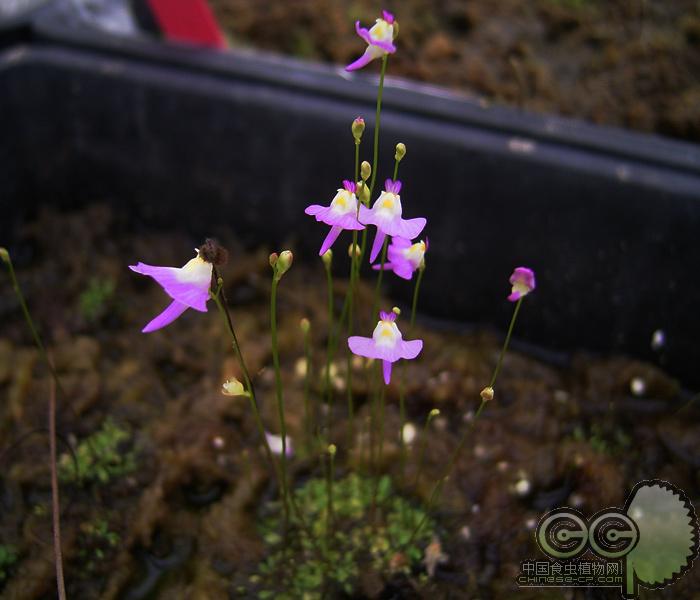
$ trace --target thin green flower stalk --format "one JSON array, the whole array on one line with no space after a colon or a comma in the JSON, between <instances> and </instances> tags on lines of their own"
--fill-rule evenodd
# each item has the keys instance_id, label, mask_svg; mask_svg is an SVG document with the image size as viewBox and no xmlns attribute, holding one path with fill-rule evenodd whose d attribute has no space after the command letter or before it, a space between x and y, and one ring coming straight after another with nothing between
<instances>
[{"instance_id":1,"label":"thin green flower stalk","mask_svg":"<svg viewBox=\"0 0 700 600\"><path fill-rule=\"evenodd\" d=\"M354 320L354 304L356 287L359 275L358 235L357 229L352 231L352 243L349 250L350 262L350 283L347 295L348 316L347 321L347 327L348 335L352 335ZM351 448L354 438L354 405L352 385L352 354L348 352L346 367L346 385L349 423L348 432L349 441L347 446ZM360 165L359 154L362 136L365 126L364 120L359 117L353 121L352 130L355 148L354 159L354 182L357 183L360 172ZM359 217L359 201L357 207L357 217Z\"/></svg>"},{"instance_id":2,"label":"thin green flower stalk","mask_svg":"<svg viewBox=\"0 0 700 600\"><path fill-rule=\"evenodd\" d=\"M331 366L333 358L334 338L333 334L334 328L334 294L332 270L332 261L333 255L332 250L328 249L322 256L327 284L327 301L328 309L329 331L327 344L326 363L324 374L325 384L324 389L326 398L326 402L330 413L330 409L333 399L333 393L330 378Z\"/></svg>"},{"instance_id":3,"label":"thin green flower stalk","mask_svg":"<svg viewBox=\"0 0 700 600\"><path fill-rule=\"evenodd\" d=\"M430 497L426 510L426 515L430 512L435 504L439 499L442 489L449 478L460 457L469 436L485 407L494 397L494 387L501 369L502 364L510 342L511 337L524 295L517 297L517 302L513 313L504 343L501 349L497 363L492 375L489 385L480 392L481 402L474 416L467 427L450 459L444 473L435 484ZM412 534L408 544L412 543L426 520L425 516L418 524Z\"/></svg>"},{"instance_id":4,"label":"thin green flower stalk","mask_svg":"<svg viewBox=\"0 0 700 600\"><path fill-rule=\"evenodd\" d=\"M281 441L282 447L280 457L282 490L285 504L288 511L289 499L289 494L287 476L287 436L283 394L279 356L277 321L277 291L279 282L284 274L291 266L293 259L292 253L288 250L282 252L279 256L274 252L270 257L270 264L273 270L270 301L270 320L273 364L275 377L275 383Z\"/></svg>"},{"instance_id":5,"label":"thin green flower stalk","mask_svg":"<svg viewBox=\"0 0 700 600\"><path fill-rule=\"evenodd\" d=\"M315 415L315 407L311 408L311 401L310 392L312 377L312 358L311 337L310 332L311 326L310 321L306 318L302 318L300 322L300 327L303 338L305 368L304 371L304 389L303 393L304 403L304 427L307 449L310 450L313 436Z\"/></svg>"},{"instance_id":6,"label":"thin green flower stalk","mask_svg":"<svg viewBox=\"0 0 700 600\"><path fill-rule=\"evenodd\" d=\"M414 481L414 488L416 488L419 482L422 473L429 432L430 425L433 419L440 415L439 409L435 408L428 413L425 423L421 439L418 457L416 475Z\"/></svg>"},{"instance_id":7,"label":"thin green flower stalk","mask_svg":"<svg viewBox=\"0 0 700 600\"><path fill-rule=\"evenodd\" d=\"M245 389L238 381L224 383L224 390L231 395L248 396L258 432L262 440L266 456L276 476L281 491L283 489L282 480L279 466L275 460L268 441L262 420L253 384L238 341L228 307L228 303L225 295L223 279L214 267L213 275L217 282L217 286L214 292L210 292L210 296L214 301L224 321L227 330L231 338L235 356L243 374L245 385ZM284 503L286 522L288 522L288 506Z\"/></svg>"},{"instance_id":8,"label":"thin green flower stalk","mask_svg":"<svg viewBox=\"0 0 700 600\"><path fill-rule=\"evenodd\" d=\"M369 194L371 199L373 193L376 181L378 161L379 141L380 122L382 103L385 75L386 73L389 55L385 54L382 58L382 60L377 98L375 122L374 130L373 149L372 174L369 189Z\"/></svg>"},{"instance_id":9,"label":"thin green flower stalk","mask_svg":"<svg viewBox=\"0 0 700 600\"><path fill-rule=\"evenodd\" d=\"M67 599L64 577L61 538L60 513L60 494L57 469L56 428L56 389L60 390L65 398L57 373L35 325L18 281L16 275L9 251L5 247L0 247L0 258L7 266L14 292L20 304L26 322L37 347L43 360L49 369L51 376L49 395L49 412L48 416L50 453L52 512L52 523L54 554L54 561L58 599L63 600Z\"/></svg>"}]
</instances>

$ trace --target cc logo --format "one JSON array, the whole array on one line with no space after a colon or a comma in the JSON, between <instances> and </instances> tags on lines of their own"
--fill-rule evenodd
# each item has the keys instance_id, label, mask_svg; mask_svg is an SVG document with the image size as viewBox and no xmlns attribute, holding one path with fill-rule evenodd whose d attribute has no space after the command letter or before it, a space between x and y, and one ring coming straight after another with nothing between
<instances>
[{"instance_id":1,"label":"cc logo","mask_svg":"<svg viewBox=\"0 0 700 600\"><path fill-rule=\"evenodd\" d=\"M539 546L544 553L555 559L570 559L579 556L589 549L598 556L605 559L619 559L631 552L639 540L639 530L635 522L627 515L621 512L609 509L592 516L587 522L578 511L569 508L554 510L544 516L537 527L536 538Z\"/></svg>"}]
</instances>

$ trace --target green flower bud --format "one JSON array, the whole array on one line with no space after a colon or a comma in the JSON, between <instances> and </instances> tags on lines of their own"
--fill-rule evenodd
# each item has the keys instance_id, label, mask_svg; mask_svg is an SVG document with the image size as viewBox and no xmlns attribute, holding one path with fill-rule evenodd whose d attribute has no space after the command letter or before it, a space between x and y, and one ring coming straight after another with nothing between
<instances>
[{"instance_id":1,"label":"green flower bud","mask_svg":"<svg viewBox=\"0 0 700 600\"><path fill-rule=\"evenodd\" d=\"M242 383L235 377L231 378L224 383L222 387L222 393L227 396L249 396L250 394L245 389Z\"/></svg>"},{"instance_id":2,"label":"green flower bud","mask_svg":"<svg viewBox=\"0 0 700 600\"><path fill-rule=\"evenodd\" d=\"M480 395L483 401L489 401L493 400L494 396L494 389L491 387L485 387L480 393Z\"/></svg>"},{"instance_id":3,"label":"green flower bud","mask_svg":"<svg viewBox=\"0 0 700 600\"><path fill-rule=\"evenodd\" d=\"M353 122L351 128L352 134L354 138L356 144L360 144L361 140L365 127L365 123L363 117L357 117Z\"/></svg>"},{"instance_id":4,"label":"green flower bud","mask_svg":"<svg viewBox=\"0 0 700 600\"><path fill-rule=\"evenodd\" d=\"M291 251L287 250L281 252L279 256L273 265L275 276L278 280L288 271L292 264L293 260L293 255Z\"/></svg>"},{"instance_id":5,"label":"green flower bud","mask_svg":"<svg viewBox=\"0 0 700 600\"><path fill-rule=\"evenodd\" d=\"M361 250L358 244L353 244L351 243L348 248L348 256L352 258L353 256L358 257L361 255Z\"/></svg>"},{"instance_id":6,"label":"green flower bud","mask_svg":"<svg viewBox=\"0 0 700 600\"><path fill-rule=\"evenodd\" d=\"M337 449L336 445L332 444L330 444L327 449L329 455L333 456L336 454L337 450Z\"/></svg>"},{"instance_id":7,"label":"green flower bud","mask_svg":"<svg viewBox=\"0 0 700 600\"><path fill-rule=\"evenodd\" d=\"M436 417L440 414L440 410L436 408L435 408L431 410L429 414L430 419L432 419Z\"/></svg>"},{"instance_id":8,"label":"green flower bud","mask_svg":"<svg viewBox=\"0 0 700 600\"><path fill-rule=\"evenodd\" d=\"M302 318L299 325L301 330L304 335L308 334L310 330L310 321L306 318Z\"/></svg>"},{"instance_id":9,"label":"green flower bud","mask_svg":"<svg viewBox=\"0 0 700 600\"><path fill-rule=\"evenodd\" d=\"M328 249L321 257L323 262L326 269L330 269L332 264L333 253L331 249Z\"/></svg>"},{"instance_id":10,"label":"green flower bud","mask_svg":"<svg viewBox=\"0 0 700 600\"><path fill-rule=\"evenodd\" d=\"M364 160L361 164L361 170L360 168L361 177L363 181L367 181L370 177L372 172L372 169L370 163Z\"/></svg>"},{"instance_id":11,"label":"green flower bud","mask_svg":"<svg viewBox=\"0 0 700 600\"><path fill-rule=\"evenodd\" d=\"M406 154L406 148L405 144L400 142L396 145L395 160L400 162L403 159Z\"/></svg>"},{"instance_id":12,"label":"green flower bud","mask_svg":"<svg viewBox=\"0 0 700 600\"><path fill-rule=\"evenodd\" d=\"M401 313L401 311L399 307L394 306L392 309L392 312L396 314L398 317Z\"/></svg>"},{"instance_id":13,"label":"green flower bud","mask_svg":"<svg viewBox=\"0 0 700 600\"><path fill-rule=\"evenodd\" d=\"M368 206L370 197L369 196L369 186L363 181L359 181L361 182L357 182L357 193L356 195L360 202Z\"/></svg>"},{"instance_id":14,"label":"green flower bud","mask_svg":"<svg viewBox=\"0 0 700 600\"><path fill-rule=\"evenodd\" d=\"M0 247L0 259L5 263L9 265L10 263L10 257L9 253L7 249L3 247Z\"/></svg>"}]
</instances>

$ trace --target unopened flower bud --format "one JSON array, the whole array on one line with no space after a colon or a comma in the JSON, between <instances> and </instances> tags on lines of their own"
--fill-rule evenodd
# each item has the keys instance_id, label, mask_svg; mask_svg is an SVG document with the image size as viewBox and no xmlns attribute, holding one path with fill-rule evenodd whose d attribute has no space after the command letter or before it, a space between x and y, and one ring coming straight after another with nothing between
<instances>
[{"instance_id":1,"label":"unopened flower bud","mask_svg":"<svg viewBox=\"0 0 700 600\"><path fill-rule=\"evenodd\" d=\"M332 262L333 253L331 249L328 249L321 257L323 262L326 269L330 269Z\"/></svg>"},{"instance_id":2,"label":"unopened flower bud","mask_svg":"<svg viewBox=\"0 0 700 600\"><path fill-rule=\"evenodd\" d=\"M308 334L310 330L310 321L306 318L302 318L300 321L300 328L303 334Z\"/></svg>"},{"instance_id":3,"label":"unopened flower bud","mask_svg":"<svg viewBox=\"0 0 700 600\"><path fill-rule=\"evenodd\" d=\"M480 395L483 401L489 401L493 400L494 396L494 390L493 388L489 386L490 387L485 387L480 393Z\"/></svg>"},{"instance_id":4,"label":"unopened flower bud","mask_svg":"<svg viewBox=\"0 0 700 600\"><path fill-rule=\"evenodd\" d=\"M369 194L369 188L364 180L357 183L357 197L362 204L368 205L370 197Z\"/></svg>"},{"instance_id":5,"label":"unopened flower bud","mask_svg":"<svg viewBox=\"0 0 700 600\"><path fill-rule=\"evenodd\" d=\"M361 162L360 174L361 172L361 177L363 181L367 181L370 177L372 172L372 169L370 163L366 161Z\"/></svg>"},{"instance_id":6,"label":"unopened flower bud","mask_svg":"<svg viewBox=\"0 0 700 600\"><path fill-rule=\"evenodd\" d=\"M330 444L327 449L328 452L331 457L332 457L336 454L337 450L337 449L336 445L332 444Z\"/></svg>"},{"instance_id":7,"label":"unopened flower bud","mask_svg":"<svg viewBox=\"0 0 700 600\"><path fill-rule=\"evenodd\" d=\"M250 394L245 389L242 383L236 378L231 378L225 382L222 387L222 393L227 396L247 396Z\"/></svg>"},{"instance_id":8,"label":"unopened flower bud","mask_svg":"<svg viewBox=\"0 0 700 600\"><path fill-rule=\"evenodd\" d=\"M359 245L357 244L353 244L351 243L348 248L348 253L349 257L353 258L353 256L358 258L361 254L361 250Z\"/></svg>"},{"instance_id":9,"label":"unopened flower bud","mask_svg":"<svg viewBox=\"0 0 700 600\"><path fill-rule=\"evenodd\" d=\"M365 123L363 117L357 117L353 122L351 127L353 138L354 136L355 143L359 145L365 128Z\"/></svg>"},{"instance_id":10,"label":"unopened flower bud","mask_svg":"<svg viewBox=\"0 0 700 600\"><path fill-rule=\"evenodd\" d=\"M404 157L406 154L406 147L404 143L399 143L396 145L395 160L400 162Z\"/></svg>"},{"instance_id":11,"label":"unopened flower bud","mask_svg":"<svg viewBox=\"0 0 700 600\"><path fill-rule=\"evenodd\" d=\"M401 310L399 307L395 306L392 308L392 312L398 316L400 316L401 312Z\"/></svg>"},{"instance_id":12,"label":"unopened flower bud","mask_svg":"<svg viewBox=\"0 0 700 600\"><path fill-rule=\"evenodd\" d=\"M269 255L269 262L270 266L274 269L277 262L279 258L279 255L274 252Z\"/></svg>"},{"instance_id":13,"label":"unopened flower bud","mask_svg":"<svg viewBox=\"0 0 700 600\"><path fill-rule=\"evenodd\" d=\"M293 255L291 251L287 250L281 252L278 258L275 262L273 266L274 272L277 279L281 278L289 269L291 267L293 260Z\"/></svg>"},{"instance_id":14,"label":"unopened flower bud","mask_svg":"<svg viewBox=\"0 0 700 600\"><path fill-rule=\"evenodd\" d=\"M5 263L9 265L10 263L10 257L9 253L7 249L3 247L0 247L0 259Z\"/></svg>"},{"instance_id":15,"label":"unopened flower bud","mask_svg":"<svg viewBox=\"0 0 700 600\"><path fill-rule=\"evenodd\" d=\"M435 408L431 410L429 414L430 419L432 419L440 415L440 410L436 408Z\"/></svg>"},{"instance_id":16,"label":"unopened flower bud","mask_svg":"<svg viewBox=\"0 0 700 600\"><path fill-rule=\"evenodd\" d=\"M394 40L398 37L399 31L399 25L398 21L395 20L393 23L393 40Z\"/></svg>"}]
</instances>

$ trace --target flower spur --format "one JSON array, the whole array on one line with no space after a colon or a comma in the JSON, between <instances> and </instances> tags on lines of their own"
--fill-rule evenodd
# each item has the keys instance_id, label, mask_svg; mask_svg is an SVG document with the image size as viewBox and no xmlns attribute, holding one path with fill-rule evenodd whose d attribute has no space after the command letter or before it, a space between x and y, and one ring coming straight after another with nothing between
<instances>
[{"instance_id":1,"label":"flower spur","mask_svg":"<svg viewBox=\"0 0 700 600\"><path fill-rule=\"evenodd\" d=\"M206 302L209 298L213 268L213 264L202 257L200 250L197 250L197 256L189 261L181 268L148 265L140 262L136 265L130 265L129 268L136 273L152 277L173 300L167 308L152 320L142 329L143 333L155 331L164 327L174 321L189 308L202 312L207 312Z\"/></svg>"},{"instance_id":2,"label":"flower spur","mask_svg":"<svg viewBox=\"0 0 700 600\"><path fill-rule=\"evenodd\" d=\"M366 227L357 220L358 204L356 194L356 183L344 179L342 188L338 189L336 194L329 206L311 205L304 210L306 214L315 216L316 220L332 226L323 242L319 252L321 256L331 247L343 230L361 230Z\"/></svg>"},{"instance_id":3,"label":"flower spur","mask_svg":"<svg viewBox=\"0 0 700 600\"><path fill-rule=\"evenodd\" d=\"M418 236L426 226L426 219L421 217L407 220L402 218L402 206L400 197L401 181L393 181L389 178L385 182L385 188L370 210L362 204L360 208L360 222L366 225L372 224L377 227L377 231L370 254L370 262L374 262L381 249L386 236L398 237L410 240Z\"/></svg>"},{"instance_id":4,"label":"flower spur","mask_svg":"<svg viewBox=\"0 0 700 600\"><path fill-rule=\"evenodd\" d=\"M374 25L369 29L361 27L359 21L355 23L356 32L368 45L363 55L345 68L346 71L353 71L364 67L372 61L385 55L396 52L396 47L393 42L397 29L397 24L392 13L385 10L382 13L382 18L377 19Z\"/></svg>"},{"instance_id":5,"label":"flower spur","mask_svg":"<svg viewBox=\"0 0 700 600\"><path fill-rule=\"evenodd\" d=\"M395 322L396 316L395 312L388 312L380 311L380 319L373 332L372 337L352 336L348 338L348 346L353 353L359 356L382 360L384 381L388 386L391 378L392 364L400 359L415 359L421 351L423 346L423 341L419 339L407 341L403 340L402 335Z\"/></svg>"}]
</instances>

